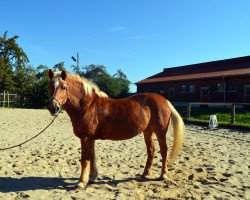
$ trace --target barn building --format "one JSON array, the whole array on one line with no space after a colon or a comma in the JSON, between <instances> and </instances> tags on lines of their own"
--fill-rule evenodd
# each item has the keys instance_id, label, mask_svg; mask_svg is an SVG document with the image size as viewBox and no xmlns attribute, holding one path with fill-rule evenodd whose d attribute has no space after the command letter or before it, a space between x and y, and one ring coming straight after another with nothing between
<instances>
[{"instance_id":1,"label":"barn building","mask_svg":"<svg viewBox=\"0 0 250 200\"><path fill-rule=\"evenodd\" d=\"M173 102L214 102L237 103L250 103L250 56L244 56L246 57L241 57L229 59L182 66L170 68L166 68L161 72L136 83L138 93L151 92L161 94Z\"/></svg>"}]
</instances>

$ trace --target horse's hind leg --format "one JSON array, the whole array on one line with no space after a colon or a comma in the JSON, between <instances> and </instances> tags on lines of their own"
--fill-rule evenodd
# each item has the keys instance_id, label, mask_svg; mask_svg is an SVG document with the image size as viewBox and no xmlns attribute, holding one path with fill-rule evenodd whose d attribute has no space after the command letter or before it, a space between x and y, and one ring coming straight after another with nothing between
<instances>
[{"instance_id":1,"label":"horse's hind leg","mask_svg":"<svg viewBox=\"0 0 250 200\"><path fill-rule=\"evenodd\" d=\"M141 177L143 177L143 178L148 176L151 175L151 169L153 162L153 161L155 150L153 136L153 132L149 130L145 130L144 133L144 137L147 148L147 153L148 155L147 160L144 171Z\"/></svg>"},{"instance_id":2,"label":"horse's hind leg","mask_svg":"<svg viewBox=\"0 0 250 200\"><path fill-rule=\"evenodd\" d=\"M160 132L161 133L157 132L156 135L159 143L160 151L162 158L162 169L160 178L166 179L167 177L167 153L168 149L166 141L166 132L164 131Z\"/></svg>"}]
</instances>

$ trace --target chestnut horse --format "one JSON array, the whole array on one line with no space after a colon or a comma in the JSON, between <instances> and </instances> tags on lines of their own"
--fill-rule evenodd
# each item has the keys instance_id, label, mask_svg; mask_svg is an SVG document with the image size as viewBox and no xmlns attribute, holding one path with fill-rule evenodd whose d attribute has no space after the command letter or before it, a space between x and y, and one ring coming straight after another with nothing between
<instances>
[{"instance_id":1,"label":"chestnut horse","mask_svg":"<svg viewBox=\"0 0 250 200\"><path fill-rule=\"evenodd\" d=\"M61 105L66 110L72 122L74 134L81 139L81 168L82 166L81 174L77 188L84 188L89 181L94 181L98 175L95 158L95 140L99 139L104 140L125 140L134 137L140 133L143 133L147 149L148 156L142 177L146 177L150 175L155 151L153 137L154 132L159 142L162 163L161 178L166 178L167 168L167 164L171 163L181 150L184 136L184 124L181 117L169 101L157 94L151 93L144 93L135 95L128 98L120 99L114 99L110 98L95 85L86 79L68 73L64 70L61 72L54 72L50 69L48 73L51 80L49 87L50 101L48 108L52 115L58 115ZM166 142L166 135L171 117L173 124L174 139L173 146L170 156L169 161L167 161L167 152L168 148Z\"/></svg>"}]
</instances>

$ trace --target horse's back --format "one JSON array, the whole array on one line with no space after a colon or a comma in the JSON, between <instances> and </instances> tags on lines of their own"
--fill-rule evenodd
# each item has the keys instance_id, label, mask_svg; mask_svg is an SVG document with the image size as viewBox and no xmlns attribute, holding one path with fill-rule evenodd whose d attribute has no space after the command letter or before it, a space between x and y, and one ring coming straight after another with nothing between
<instances>
[{"instance_id":1,"label":"horse's back","mask_svg":"<svg viewBox=\"0 0 250 200\"><path fill-rule=\"evenodd\" d=\"M131 108L132 110L136 109L135 107L143 108L147 107L151 109L161 110L164 109L168 109L169 108L167 100L162 96L158 94L154 93L138 93L140 94L133 95L133 96L121 99L109 99L109 104L110 104L115 107L117 106L121 108L121 107L125 107L126 109Z\"/></svg>"},{"instance_id":2,"label":"horse's back","mask_svg":"<svg viewBox=\"0 0 250 200\"><path fill-rule=\"evenodd\" d=\"M146 103L152 102L165 104L167 103L166 99L162 96L158 94L154 93L141 93L137 94L128 98L141 100L143 102L148 102Z\"/></svg>"},{"instance_id":3,"label":"horse's back","mask_svg":"<svg viewBox=\"0 0 250 200\"><path fill-rule=\"evenodd\" d=\"M146 106L150 107L150 109L162 110L162 111L167 112L169 109L170 111L167 100L162 96L158 94L154 93L139 93L141 94L137 94L127 99L136 100L142 106Z\"/></svg>"}]
</instances>

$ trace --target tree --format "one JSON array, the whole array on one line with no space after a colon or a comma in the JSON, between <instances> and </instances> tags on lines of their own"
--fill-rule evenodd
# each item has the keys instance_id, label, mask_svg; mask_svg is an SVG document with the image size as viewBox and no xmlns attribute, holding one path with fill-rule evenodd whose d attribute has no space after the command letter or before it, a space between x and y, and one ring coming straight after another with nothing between
<instances>
[{"instance_id":1,"label":"tree","mask_svg":"<svg viewBox=\"0 0 250 200\"><path fill-rule=\"evenodd\" d=\"M81 71L79 66L73 65L71 65L71 69L72 68L74 73L80 75Z\"/></svg>"},{"instance_id":2,"label":"tree","mask_svg":"<svg viewBox=\"0 0 250 200\"><path fill-rule=\"evenodd\" d=\"M34 82L28 89L25 95L26 99L24 106L26 107L39 108L45 108L48 104L48 92L47 88L50 80L49 79L47 75L48 71L48 67L44 65L39 65L35 70L36 75L33 77L37 77L36 78Z\"/></svg>"},{"instance_id":3,"label":"tree","mask_svg":"<svg viewBox=\"0 0 250 200\"><path fill-rule=\"evenodd\" d=\"M14 74L11 69L11 66L8 62L7 64L5 63L3 58L0 57L0 92L3 91L13 91L15 90L14 85L14 79L13 81Z\"/></svg>"},{"instance_id":4,"label":"tree","mask_svg":"<svg viewBox=\"0 0 250 200\"><path fill-rule=\"evenodd\" d=\"M36 72L31 66L27 66L23 68L17 68L14 73L14 78L13 78L15 90L16 93L20 94L25 95L25 94L30 87L34 84L36 80L35 76Z\"/></svg>"},{"instance_id":5,"label":"tree","mask_svg":"<svg viewBox=\"0 0 250 200\"><path fill-rule=\"evenodd\" d=\"M120 85L118 79L114 78L116 77L110 76L103 76L99 78L96 83L102 91L103 91L108 94L108 96L112 97L113 98L119 98L121 95L121 90Z\"/></svg>"},{"instance_id":6,"label":"tree","mask_svg":"<svg viewBox=\"0 0 250 200\"><path fill-rule=\"evenodd\" d=\"M12 67L17 68L21 68L25 66L29 61L29 60L26 54L23 50L17 43L16 40L20 37L16 35L10 38L7 38L8 33L6 30L2 37L0 37L0 57L3 58L3 61L6 65L7 63L10 64Z\"/></svg>"},{"instance_id":7,"label":"tree","mask_svg":"<svg viewBox=\"0 0 250 200\"><path fill-rule=\"evenodd\" d=\"M55 72L56 71L59 70L57 71L62 71L64 68L64 62L58 62L60 63L55 64L53 68Z\"/></svg>"},{"instance_id":8,"label":"tree","mask_svg":"<svg viewBox=\"0 0 250 200\"><path fill-rule=\"evenodd\" d=\"M36 68L27 65L29 61L28 57L23 50L17 43L18 36L16 35L10 38L8 38L7 30L0 38L0 91L4 91L14 92L19 95L19 106L26 107L38 108L42 108L46 106L48 101L48 95L47 88L49 81L46 71L48 70L48 67L44 65L40 65ZM58 69L61 70L64 66L64 62L60 62L54 66L54 69Z\"/></svg>"},{"instance_id":9,"label":"tree","mask_svg":"<svg viewBox=\"0 0 250 200\"><path fill-rule=\"evenodd\" d=\"M116 74L112 76L106 71L106 67L102 65L96 65L92 64L90 65L84 66L81 71L78 67L76 71L75 67L74 69L75 73L77 71L79 75L88 79L97 84L99 88L113 98L120 98L125 97L129 95L129 88L130 82L127 78L125 74L120 70L118 70Z\"/></svg>"},{"instance_id":10,"label":"tree","mask_svg":"<svg viewBox=\"0 0 250 200\"><path fill-rule=\"evenodd\" d=\"M120 86L120 91L121 91L119 96L121 97L125 97L128 96L129 92L129 87L131 83L127 78L127 77L120 69L116 72L118 73L114 75L119 81L118 82L119 88Z\"/></svg>"},{"instance_id":11,"label":"tree","mask_svg":"<svg viewBox=\"0 0 250 200\"><path fill-rule=\"evenodd\" d=\"M0 90L7 90L11 92L17 92L22 91L27 79L23 79L23 75L25 74L26 75L27 70L25 66L29 61L28 57L27 56L21 47L17 44L16 40L18 39L18 36L16 35L10 38L6 37L8 36L8 32L6 30L5 33L0 38Z\"/></svg>"}]
</instances>

